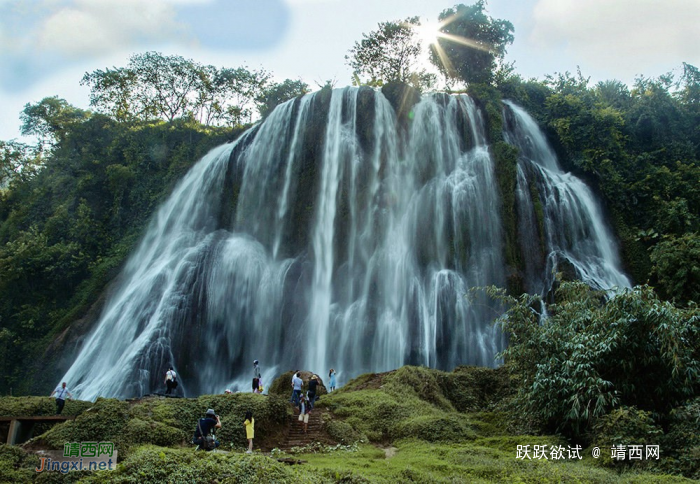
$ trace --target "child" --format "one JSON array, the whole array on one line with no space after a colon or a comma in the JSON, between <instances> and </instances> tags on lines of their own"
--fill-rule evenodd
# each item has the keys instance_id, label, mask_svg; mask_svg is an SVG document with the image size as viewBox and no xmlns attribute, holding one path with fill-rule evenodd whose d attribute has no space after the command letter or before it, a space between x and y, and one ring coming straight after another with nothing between
<instances>
[{"instance_id":1,"label":"child","mask_svg":"<svg viewBox=\"0 0 700 484\"><path fill-rule=\"evenodd\" d=\"M248 454L252 454L253 450L254 426L255 422L251 411L247 411L245 417L244 425L246 429L246 436L249 444L248 449L246 452Z\"/></svg>"},{"instance_id":2,"label":"child","mask_svg":"<svg viewBox=\"0 0 700 484\"><path fill-rule=\"evenodd\" d=\"M299 405L300 411L298 419L299 423L303 423L304 433L307 433L308 429L309 413L310 415L311 409L308 398L303 392L300 396Z\"/></svg>"}]
</instances>

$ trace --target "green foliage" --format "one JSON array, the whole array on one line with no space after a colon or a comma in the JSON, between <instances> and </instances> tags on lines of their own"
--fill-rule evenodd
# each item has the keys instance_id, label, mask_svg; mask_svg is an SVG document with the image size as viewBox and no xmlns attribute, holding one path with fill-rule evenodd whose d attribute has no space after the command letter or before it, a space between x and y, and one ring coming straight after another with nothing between
<instances>
[{"instance_id":1,"label":"green foliage","mask_svg":"<svg viewBox=\"0 0 700 484\"><path fill-rule=\"evenodd\" d=\"M356 85L369 85L377 87L392 81L404 82L419 90L429 89L435 82L435 76L420 67L421 44L416 34L416 26L420 25L419 17L412 17L403 21L383 22L378 25L378 30L363 35L363 40L356 43L345 58L347 65L353 69ZM361 74L371 78L371 82L363 82L359 79Z\"/></svg>"},{"instance_id":2,"label":"green foliage","mask_svg":"<svg viewBox=\"0 0 700 484\"><path fill-rule=\"evenodd\" d=\"M150 444L168 447L187 445L192 437L198 420L203 417L208 408L213 408L221 418L222 428L215 431L223 449L242 449L246 447L245 430L243 424L245 413L251 411L255 420L256 446L273 448L282 437L282 430L287 423L289 407L286 401L278 397L239 393L231 395L205 395L195 399L146 399L133 403L109 399L99 399L86 410L84 401L79 413L73 402L66 403L66 410L78 415L77 419L57 425L38 438L40 443L54 449L62 449L65 442L92 441L113 441L121 456L125 457L140 444ZM4 399L0 399L0 412Z\"/></svg>"},{"instance_id":3,"label":"green foliage","mask_svg":"<svg viewBox=\"0 0 700 484\"><path fill-rule=\"evenodd\" d=\"M120 464L118 470L92 474L83 480L86 484L107 482L120 483L204 482L259 483L267 482L286 483L306 483L317 482L318 477L307 470L300 470L261 456L249 456L237 454L194 452L190 449L169 449L147 446L139 449Z\"/></svg>"},{"instance_id":4,"label":"green foliage","mask_svg":"<svg viewBox=\"0 0 700 484\"><path fill-rule=\"evenodd\" d=\"M4 199L8 190L13 188L17 185L28 181L35 176L42 163L41 149L26 144L14 141L5 142L0 140L0 207L5 204ZM0 211L0 220L7 215Z\"/></svg>"},{"instance_id":5,"label":"green foliage","mask_svg":"<svg viewBox=\"0 0 700 484\"><path fill-rule=\"evenodd\" d=\"M309 86L301 80L295 81L288 79L281 83L277 83L265 88L256 98L259 113L262 117L266 117L278 105L286 101L310 92Z\"/></svg>"},{"instance_id":6,"label":"green foliage","mask_svg":"<svg viewBox=\"0 0 700 484\"><path fill-rule=\"evenodd\" d=\"M411 417L403 420L396 425L392 432L395 438L399 439L404 438L416 438L430 442L462 442L476 438L476 434L472 429L470 425L470 420L466 415L453 414L436 416L426 415Z\"/></svg>"},{"instance_id":7,"label":"green foliage","mask_svg":"<svg viewBox=\"0 0 700 484\"><path fill-rule=\"evenodd\" d=\"M41 146L46 145L52 146L66 137L72 126L83 121L89 117L90 113L69 104L66 100L54 96L45 98L35 104L26 104L20 116L22 122L21 129L22 136L38 136Z\"/></svg>"},{"instance_id":8,"label":"green foliage","mask_svg":"<svg viewBox=\"0 0 700 484\"><path fill-rule=\"evenodd\" d=\"M437 44L430 46L430 60L448 79L457 79L469 84L483 83L488 84L493 81L498 61L502 60L506 52L506 46L513 43L513 25L507 20L491 18L485 14L486 0L478 0L475 4L468 6L461 4L445 10L439 15L441 36L438 37Z\"/></svg>"},{"instance_id":9,"label":"green foliage","mask_svg":"<svg viewBox=\"0 0 700 484\"><path fill-rule=\"evenodd\" d=\"M449 373L438 373L438 380L442 392L456 410L460 412L479 412L491 409L510 396L512 387L507 370L503 367L494 369L472 366L459 366Z\"/></svg>"},{"instance_id":10,"label":"green foliage","mask_svg":"<svg viewBox=\"0 0 700 484\"><path fill-rule=\"evenodd\" d=\"M328 434L333 440L342 444L351 444L360 440L360 436L351 425L344 421L340 420L331 420L326 425L325 429Z\"/></svg>"},{"instance_id":11,"label":"green foliage","mask_svg":"<svg viewBox=\"0 0 700 484\"><path fill-rule=\"evenodd\" d=\"M55 399L51 397L0 397L0 416L31 416L54 415L56 411ZM67 400L62 415L67 416L74 416L79 415L92 406L92 402L76 400Z\"/></svg>"},{"instance_id":12,"label":"green foliage","mask_svg":"<svg viewBox=\"0 0 700 484\"><path fill-rule=\"evenodd\" d=\"M537 309L542 303L539 298L525 295L518 299L508 298L511 306L502 320L505 329L510 335L510 346L502 353L519 384L517 402L524 418L574 435L581 435L594 420L620 405L636 406L644 410L662 413L696 393L700 366L698 355L697 335L700 328L700 316L695 308L684 310L659 300L652 288L645 286L622 291L607 299L605 294L592 290L581 282L561 283L556 295L557 304L548 307L548 317L541 321Z\"/></svg>"},{"instance_id":13,"label":"green foliage","mask_svg":"<svg viewBox=\"0 0 700 484\"><path fill-rule=\"evenodd\" d=\"M0 479L4 482L30 482L35 478L37 473L34 469L40 467L40 462L39 458L32 454L28 453L19 447L7 445L0 442Z\"/></svg>"},{"instance_id":14,"label":"green foliage","mask_svg":"<svg viewBox=\"0 0 700 484\"><path fill-rule=\"evenodd\" d=\"M332 436L340 437L346 444L350 428L359 436L375 442L390 442L401 438L414 437L430 441L460 441L473 438L474 434L468 418L463 414L457 412L446 394L460 399L460 405L470 398L464 395L481 391L464 387L480 377L462 378L469 370L460 369L459 374L442 372L421 367L404 366L398 370L384 374L360 376L321 400L318 405L332 410L334 416L342 419L350 427L338 425L332 421L326 425ZM479 397L473 396L470 401L478 401ZM494 372L485 368L486 372Z\"/></svg>"},{"instance_id":15,"label":"green foliage","mask_svg":"<svg viewBox=\"0 0 700 484\"><path fill-rule=\"evenodd\" d=\"M696 398L687 402L683 405L675 408L670 412L668 422L668 431L657 441L663 451L663 458L658 464L659 468L664 472L681 474L694 479L700 479L700 398Z\"/></svg>"},{"instance_id":16,"label":"green foliage","mask_svg":"<svg viewBox=\"0 0 700 484\"><path fill-rule=\"evenodd\" d=\"M167 121L190 117L205 125L236 125L251 121L253 102L264 93L271 76L265 70L251 71L244 67L218 69L212 66L204 66L192 60L175 55L167 56L157 52L148 52L131 56L127 67L94 71L84 75L81 84L91 88L90 103L99 111L119 121L163 119Z\"/></svg>"},{"instance_id":17,"label":"green foliage","mask_svg":"<svg viewBox=\"0 0 700 484\"><path fill-rule=\"evenodd\" d=\"M656 282L656 287L660 295L668 299L674 299L680 303L686 303L690 301L700 301L700 236L696 233L688 233L680 237L670 237L653 246L650 257L653 265L652 274Z\"/></svg>"},{"instance_id":18,"label":"green foliage","mask_svg":"<svg viewBox=\"0 0 700 484\"><path fill-rule=\"evenodd\" d=\"M34 392L44 392L53 387L62 369L50 364L44 351L56 335L77 319L83 317L128 255L154 210L193 163L210 149L236 135L237 131L186 124L117 123L104 116L94 115L89 119L71 126L65 137L43 160L43 167L35 176L29 177L29 167L19 170L26 178L16 177L7 191L2 192L0 230L0 392L6 394L12 388L15 394L27 394L35 384ZM35 370L42 381L31 378ZM42 368L35 367L37 361L47 365Z\"/></svg>"},{"instance_id":19,"label":"green foliage","mask_svg":"<svg viewBox=\"0 0 700 484\"><path fill-rule=\"evenodd\" d=\"M638 445L642 446L659 444L659 437L663 433L660 427L655 424L650 412L641 411L633 407L622 406L597 419L592 426L592 445L602 448L600 463L605 466L624 465L633 465L631 460L613 460L610 449L614 446L623 446ZM649 464L645 461L642 461L639 465Z\"/></svg>"}]
</instances>

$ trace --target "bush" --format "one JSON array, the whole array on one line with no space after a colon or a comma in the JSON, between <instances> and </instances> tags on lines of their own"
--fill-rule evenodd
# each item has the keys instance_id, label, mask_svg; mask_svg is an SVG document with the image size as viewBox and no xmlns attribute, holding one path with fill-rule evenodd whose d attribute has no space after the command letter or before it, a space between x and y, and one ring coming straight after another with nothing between
<instances>
[{"instance_id":1,"label":"bush","mask_svg":"<svg viewBox=\"0 0 700 484\"><path fill-rule=\"evenodd\" d=\"M319 478L315 473L291 468L266 457L234 454L195 452L191 449L168 449L146 446L138 449L120 464L116 471L97 473L87 476L82 482L87 483L128 483L197 482L222 482L261 483L265 482L286 483L307 483L318 482Z\"/></svg>"},{"instance_id":2,"label":"bush","mask_svg":"<svg viewBox=\"0 0 700 484\"><path fill-rule=\"evenodd\" d=\"M326 425L326 431L328 434L334 441L347 445L358 441L361 437L357 431L347 422L339 420L331 420Z\"/></svg>"},{"instance_id":3,"label":"bush","mask_svg":"<svg viewBox=\"0 0 700 484\"><path fill-rule=\"evenodd\" d=\"M659 445L659 438L662 433L662 429L655 424L650 412L641 411L633 407L620 407L603 416L598 418L592 427L592 445L599 447L601 451L601 457L598 462L602 465L607 466L617 465L628 466L633 463L644 465L651 461L646 460L636 461L629 460L626 455L624 460L612 460L612 447L623 445L627 451L629 445Z\"/></svg>"},{"instance_id":4,"label":"bush","mask_svg":"<svg viewBox=\"0 0 700 484\"><path fill-rule=\"evenodd\" d=\"M668 431L659 439L663 458L659 463L659 468L665 472L682 474L686 477L694 479L700 479L700 396L670 411Z\"/></svg>"},{"instance_id":5,"label":"bush","mask_svg":"<svg viewBox=\"0 0 700 484\"><path fill-rule=\"evenodd\" d=\"M571 436L584 436L591 422L621 405L632 406L662 415L697 392L700 379L700 361L697 357L696 337L700 330L700 313L697 308L680 309L667 302L660 301L650 286L640 286L610 295L601 291L593 291L583 282L564 282L556 291L557 304L548 306L546 318L541 321L536 309L543 303L539 298L525 295L518 299L506 298L511 307L502 319L504 330L510 334L510 345L502 354L518 383L518 393L513 411L525 420L542 423L545 431L560 430Z\"/></svg>"},{"instance_id":6,"label":"bush","mask_svg":"<svg viewBox=\"0 0 700 484\"><path fill-rule=\"evenodd\" d=\"M397 439L404 438L415 438L431 442L462 442L476 438L475 432L471 429L467 417L459 414L425 415L405 419L396 424L391 433L393 437Z\"/></svg>"},{"instance_id":7,"label":"bush","mask_svg":"<svg viewBox=\"0 0 700 484\"><path fill-rule=\"evenodd\" d=\"M36 475L35 468L39 467L40 461L35 455L28 453L19 447L0 444L0 475L3 482L30 482Z\"/></svg>"}]
</instances>

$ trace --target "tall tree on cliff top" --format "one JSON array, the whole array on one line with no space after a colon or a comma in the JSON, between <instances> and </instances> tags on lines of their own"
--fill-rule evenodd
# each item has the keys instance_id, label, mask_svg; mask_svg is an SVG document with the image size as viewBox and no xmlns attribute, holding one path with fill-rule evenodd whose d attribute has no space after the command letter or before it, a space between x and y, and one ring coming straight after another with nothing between
<instances>
[{"instance_id":1,"label":"tall tree on cliff top","mask_svg":"<svg viewBox=\"0 0 700 484\"><path fill-rule=\"evenodd\" d=\"M26 104L19 117L22 123L21 132L23 136L36 136L39 140L39 147L43 148L52 146L64 138L72 124L83 121L89 117L90 113L73 106L63 99L55 96L45 98L35 104Z\"/></svg>"},{"instance_id":2,"label":"tall tree on cliff top","mask_svg":"<svg viewBox=\"0 0 700 484\"><path fill-rule=\"evenodd\" d=\"M147 120L162 119L169 121L182 117L191 116L206 125L239 124L251 121L256 99L264 90L270 78L270 74L264 71L250 71L244 67L234 69L205 66L180 56L164 56L156 51L132 56L127 67L102 70L86 73L81 81L81 85L87 85L91 88L90 103L99 111L119 121Z\"/></svg>"},{"instance_id":3,"label":"tall tree on cliff top","mask_svg":"<svg viewBox=\"0 0 700 484\"><path fill-rule=\"evenodd\" d=\"M461 4L445 10L439 15L440 25L437 41L430 46L430 60L449 79L461 80L467 83L492 83L498 60L502 60L506 52L506 46L513 43L513 26L508 20L494 19L486 15L484 11L486 4L486 0L479 0L474 5L468 6Z\"/></svg>"},{"instance_id":4,"label":"tall tree on cliff top","mask_svg":"<svg viewBox=\"0 0 700 484\"><path fill-rule=\"evenodd\" d=\"M355 74L355 82L360 83L359 76L366 76L370 78L368 84L377 85L392 81L399 81L411 84L418 89L431 88L435 81L435 76L420 68L421 43L416 34L416 26L420 25L419 17L411 17L404 21L384 22L379 24L378 30L363 35L363 40L355 44L346 57L346 64L352 68Z\"/></svg>"}]
</instances>

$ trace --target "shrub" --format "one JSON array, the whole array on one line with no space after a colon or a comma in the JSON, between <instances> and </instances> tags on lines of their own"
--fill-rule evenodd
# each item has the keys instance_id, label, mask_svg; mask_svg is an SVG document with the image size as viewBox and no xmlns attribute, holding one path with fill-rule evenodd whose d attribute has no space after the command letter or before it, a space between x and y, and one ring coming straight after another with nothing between
<instances>
[{"instance_id":1,"label":"shrub","mask_svg":"<svg viewBox=\"0 0 700 484\"><path fill-rule=\"evenodd\" d=\"M357 441L361 438L358 432L347 422L339 420L331 420L326 425L326 431L331 438L335 441L347 445Z\"/></svg>"},{"instance_id":2,"label":"shrub","mask_svg":"<svg viewBox=\"0 0 700 484\"><path fill-rule=\"evenodd\" d=\"M655 424L650 412L641 411L633 407L620 407L597 419L592 427L592 444L601 449L601 457L598 462L604 466L623 465L629 465L636 461L629 460L626 453L625 459L612 460L612 447L623 445L626 451L630 445L641 445L643 453L645 445L658 445L662 430ZM644 460L635 462L640 465L645 464L649 461Z\"/></svg>"},{"instance_id":3,"label":"shrub","mask_svg":"<svg viewBox=\"0 0 700 484\"><path fill-rule=\"evenodd\" d=\"M473 440L476 436L475 432L471 429L467 417L459 414L444 414L442 415L424 415L405 419L397 423L391 432L393 437L398 439L412 437L430 442L463 442L469 440Z\"/></svg>"},{"instance_id":4,"label":"shrub","mask_svg":"<svg viewBox=\"0 0 700 484\"><path fill-rule=\"evenodd\" d=\"M0 444L0 475L3 482L30 482L36 475L34 468L38 467L40 462L37 456L28 453L19 447Z\"/></svg>"}]
</instances>

